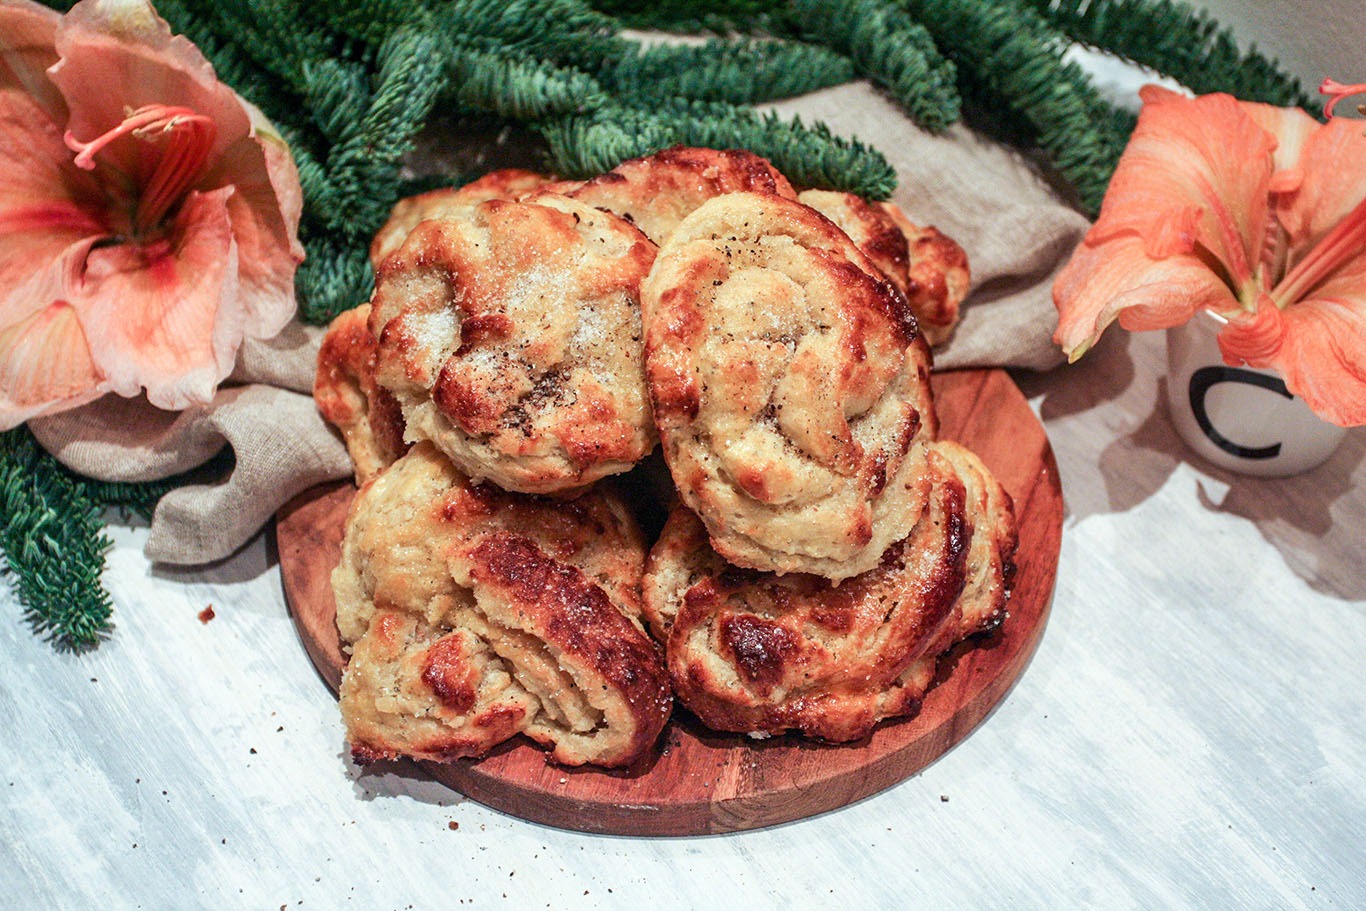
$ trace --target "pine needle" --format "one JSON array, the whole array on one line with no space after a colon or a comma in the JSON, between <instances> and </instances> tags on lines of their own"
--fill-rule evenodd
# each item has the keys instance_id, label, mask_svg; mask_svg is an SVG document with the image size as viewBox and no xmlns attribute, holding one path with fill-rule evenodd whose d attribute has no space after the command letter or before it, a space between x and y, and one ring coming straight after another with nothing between
<instances>
[{"instance_id":1,"label":"pine needle","mask_svg":"<svg viewBox=\"0 0 1366 911\"><path fill-rule=\"evenodd\" d=\"M803 94L850 81L855 75L854 63L840 54L820 45L786 40L712 39L700 45L657 45L643 49L638 46L631 53L606 65L601 77L607 89L620 98L638 104L680 98L738 105L759 103Z\"/></svg>"},{"instance_id":2,"label":"pine needle","mask_svg":"<svg viewBox=\"0 0 1366 911\"><path fill-rule=\"evenodd\" d=\"M472 112L490 113L514 120L529 121L580 113L607 103L607 97L598 82L587 74L577 69L544 64L539 61L511 58L504 54L484 51L456 50L452 57L449 74L453 100L461 107Z\"/></svg>"},{"instance_id":3,"label":"pine needle","mask_svg":"<svg viewBox=\"0 0 1366 911\"><path fill-rule=\"evenodd\" d=\"M1281 106L1317 107L1314 99L1306 95L1298 80L1281 72L1276 64L1252 47L1244 54L1230 30L1221 27L1208 13L1173 0L1026 0L1038 13L1080 43L1109 52L1172 77L1196 93L1228 92L1239 98Z\"/></svg>"},{"instance_id":4,"label":"pine needle","mask_svg":"<svg viewBox=\"0 0 1366 911\"><path fill-rule=\"evenodd\" d=\"M1064 178L1072 184L1089 212L1098 212L1105 189L1127 139L1124 116L1101 97L1081 68L1062 59L1069 42L1034 12L1014 0L1002 0L988 4L972 0L906 0L910 13L930 30L937 44L957 65L961 84L986 111L1021 122Z\"/></svg>"},{"instance_id":5,"label":"pine needle","mask_svg":"<svg viewBox=\"0 0 1366 911\"><path fill-rule=\"evenodd\" d=\"M955 67L940 52L928 30L895 5L876 0L797 0L791 4L791 18L805 35L818 36L852 57L862 75L868 76L888 90L918 124L932 131L942 131L959 119L960 101L955 85Z\"/></svg>"},{"instance_id":6,"label":"pine needle","mask_svg":"<svg viewBox=\"0 0 1366 911\"><path fill-rule=\"evenodd\" d=\"M554 170L567 177L585 177L607 171L626 159L646 155L675 144L749 149L769 160L796 185L849 191L872 199L885 199L896 186L896 173L881 154L866 145L835 136L823 125L805 126L798 117L786 122L776 115L760 116L747 109L714 103L676 102L647 109L613 105L588 115L543 124L538 127L550 147Z\"/></svg>"},{"instance_id":7,"label":"pine needle","mask_svg":"<svg viewBox=\"0 0 1366 911\"><path fill-rule=\"evenodd\" d=\"M99 507L82 484L39 447L25 427L0 434L0 514L5 517L0 539L6 565L0 572L13 584L30 626L62 650L80 650L96 646L111 630L112 600L100 583L105 554L113 543L104 533Z\"/></svg>"}]
</instances>

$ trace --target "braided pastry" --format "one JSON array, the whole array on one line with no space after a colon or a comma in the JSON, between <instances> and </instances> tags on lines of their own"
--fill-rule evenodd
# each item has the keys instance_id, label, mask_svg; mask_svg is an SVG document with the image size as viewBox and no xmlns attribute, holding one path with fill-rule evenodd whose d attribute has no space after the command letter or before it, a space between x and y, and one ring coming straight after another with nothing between
<instances>
[{"instance_id":1,"label":"braided pastry","mask_svg":"<svg viewBox=\"0 0 1366 911\"><path fill-rule=\"evenodd\" d=\"M597 490L568 503L513 494L470 482L429 443L421 443L362 488L349 513L341 558L332 576L339 633L351 656L342 679L341 706L353 752L362 761L405 755L436 760L481 754L520 731L552 747L555 759L567 764L627 765L655 742L673 704L660 654L640 625L639 585L645 556L642 536L622 501Z\"/></svg>"},{"instance_id":2,"label":"braided pastry","mask_svg":"<svg viewBox=\"0 0 1366 911\"><path fill-rule=\"evenodd\" d=\"M865 737L880 720L914 713L932 682L938 657L962 638L989 629L1003 618L1015 531L1008 497L975 458L953 444L934 444L927 459L934 481L928 504L910 535L888 549L874 569L837 585L811 575L778 575L731 568L709 546L701 523L685 507L675 507L647 563L644 591L645 611L653 632L667 641L667 660L676 696L711 729L773 735L790 729L823 740L842 742ZM955 461L970 459L961 475Z\"/></svg>"},{"instance_id":3,"label":"braided pastry","mask_svg":"<svg viewBox=\"0 0 1366 911\"><path fill-rule=\"evenodd\" d=\"M432 439L466 474L521 493L574 492L604 476L625 471L651 450L656 442L642 371L639 285L653 261L656 247L623 219L564 197L547 193L526 201L488 200L456 217L421 222L378 272L369 325L379 344L377 378L400 402L410 439Z\"/></svg>"},{"instance_id":4,"label":"braided pastry","mask_svg":"<svg viewBox=\"0 0 1366 911\"><path fill-rule=\"evenodd\" d=\"M924 443L937 432L928 379L929 359L905 300L849 238L826 218L795 201L772 195L734 193L708 201L683 222L662 249L642 289L646 339L646 373L665 457L681 497L701 518L718 553L737 565L779 572L809 572L838 580L873 568L889 545L906 536L917 520L929 489Z\"/></svg>"},{"instance_id":5,"label":"braided pastry","mask_svg":"<svg viewBox=\"0 0 1366 911\"><path fill-rule=\"evenodd\" d=\"M662 245L687 215L708 200L727 193L747 191L774 194L796 199L796 193L785 177L765 159L745 150L720 150L676 146L651 155L626 161L610 171L590 179L566 194L586 203L609 211L628 219L657 244Z\"/></svg>"}]
</instances>

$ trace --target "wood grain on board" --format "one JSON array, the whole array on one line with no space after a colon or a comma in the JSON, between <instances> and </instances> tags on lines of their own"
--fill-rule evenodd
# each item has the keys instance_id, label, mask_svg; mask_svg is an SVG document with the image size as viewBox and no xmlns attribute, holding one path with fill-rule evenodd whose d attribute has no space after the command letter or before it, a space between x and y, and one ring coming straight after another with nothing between
<instances>
[{"instance_id":1,"label":"wood grain on board","mask_svg":"<svg viewBox=\"0 0 1366 911\"><path fill-rule=\"evenodd\" d=\"M655 753L629 770L572 769L548 763L544 751L519 737L482 759L418 764L433 777L476 801L528 820L574 830L631 835L689 835L751 829L799 819L835 809L885 789L919 771L965 737L1006 693L1025 667L1042 632L1051 600L1059 552L1063 506L1055 459L1042 426L1004 370L967 370L935 374L933 381L942 437L962 442L978 454L1015 500L1020 540L1009 618L997 632L962 643L941 661L938 679L916 717L882 724L870 737L851 745L821 745L789 735L762 741L708 731L677 709ZM350 482L314 487L285 506L277 516L277 539L283 585L300 638L323 678L336 691L344 663L336 628L329 574L337 562L346 513L355 491Z\"/></svg>"}]
</instances>

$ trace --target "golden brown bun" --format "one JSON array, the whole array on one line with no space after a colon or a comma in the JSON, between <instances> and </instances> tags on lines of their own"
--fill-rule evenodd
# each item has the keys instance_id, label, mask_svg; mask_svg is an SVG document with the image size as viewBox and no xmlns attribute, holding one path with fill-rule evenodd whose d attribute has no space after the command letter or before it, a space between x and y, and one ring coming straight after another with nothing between
<instances>
[{"instance_id":1,"label":"golden brown bun","mask_svg":"<svg viewBox=\"0 0 1366 911\"><path fill-rule=\"evenodd\" d=\"M555 759L568 764L626 765L652 745L667 719L672 701L661 657L640 626L639 586L645 555L642 537L624 504L612 494L594 490L568 503L518 495L470 482L429 443L421 443L362 488L349 512L340 562L332 577L340 639L353 656L343 676L341 707L354 753L362 760L403 754L436 759L478 754L519 731L553 747Z\"/></svg>"},{"instance_id":2,"label":"golden brown bun","mask_svg":"<svg viewBox=\"0 0 1366 911\"><path fill-rule=\"evenodd\" d=\"M400 401L410 439L431 439L468 475L516 491L538 494L575 491L607 475L625 471L653 448L656 438L643 377L638 287L653 261L656 247L626 221L563 196L541 195L530 201L488 200L458 216L421 223L379 269L369 325L378 342L377 379Z\"/></svg>"},{"instance_id":3,"label":"golden brown bun","mask_svg":"<svg viewBox=\"0 0 1366 911\"><path fill-rule=\"evenodd\" d=\"M994 626L1004 619L1010 584L1014 571L1013 557L1019 542L1012 498L975 453L958 443L948 440L935 442L934 452L948 460L965 487L967 515L972 528L972 538L967 560L967 575L963 592L955 606L958 618L954 640Z\"/></svg>"},{"instance_id":4,"label":"golden brown bun","mask_svg":"<svg viewBox=\"0 0 1366 911\"><path fill-rule=\"evenodd\" d=\"M810 575L780 576L729 567L709 546L697 517L681 506L673 511L649 559L644 587L646 614L654 632L666 638L669 669L677 697L711 729L773 735L790 729L818 739L843 742L865 737L880 720L914 713L933 680L937 657L965 636L991 628L1004 616L1006 587L986 580L999 580L1015 544L1009 500L971 454L955 448L952 459L966 459L972 479L966 483L937 445L927 461L935 479L928 506L910 535L890 548L875 569L837 585Z\"/></svg>"},{"instance_id":5,"label":"golden brown bun","mask_svg":"<svg viewBox=\"0 0 1366 911\"><path fill-rule=\"evenodd\" d=\"M737 192L710 200L686 219L662 249L641 291L646 334L646 371L665 456L681 498L703 519L717 552L736 565L778 572L808 572L834 579L853 577L874 567L887 547L904 537L916 523L928 492L924 442L937 432L929 384L929 358L904 299L848 237L825 217L792 199Z\"/></svg>"},{"instance_id":6,"label":"golden brown bun","mask_svg":"<svg viewBox=\"0 0 1366 911\"><path fill-rule=\"evenodd\" d=\"M766 160L750 152L741 150L718 150L676 146L651 155L623 162L611 171L593 178L568 194L586 203L615 213L631 221L657 244L662 245L682 220L707 200L727 193L745 191L771 193L795 199L796 193L783 175Z\"/></svg>"},{"instance_id":7,"label":"golden brown bun","mask_svg":"<svg viewBox=\"0 0 1366 911\"><path fill-rule=\"evenodd\" d=\"M407 451L400 406L390 393L378 385L375 377L377 345L367 325L370 308L368 303L339 314L329 326L320 347L313 391L315 401L322 416L341 431L355 470L357 484L363 483Z\"/></svg>"},{"instance_id":8,"label":"golden brown bun","mask_svg":"<svg viewBox=\"0 0 1366 911\"><path fill-rule=\"evenodd\" d=\"M578 567L558 561L529 538L501 532L481 537L476 544L460 549L451 562L457 580L473 591L482 635L538 699L541 707L524 730L530 737L553 748L553 756L564 764L628 765L651 748L672 710L672 696L657 648L644 633L613 606L603 586Z\"/></svg>"},{"instance_id":9,"label":"golden brown bun","mask_svg":"<svg viewBox=\"0 0 1366 911\"><path fill-rule=\"evenodd\" d=\"M901 229L907 240L909 261L907 297L930 346L938 346L948 340L959 320L960 308L970 289L970 270L967 255L959 244L932 226L922 227L915 224L893 203L885 202L880 204Z\"/></svg>"},{"instance_id":10,"label":"golden brown bun","mask_svg":"<svg viewBox=\"0 0 1366 911\"><path fill-rule=\"evenodd\" d=\"M907 298L922 333L931 346L937 346L948 340L958 319L960 305L969 291L970 277L967 256L959 245L933 227L922 228L912 223L894 203L875 204L849 193L807 189L798 196L799 201L820 211L841 228Z\"/></svg>"},{"instance_id":11,"label":"golden brown bun","mask_svg":"<svg viewBox=\"0 0 1366 911\"><path fill-rule=\"evenodd\" d=\"M489 199L517 199L550 184L553 178L521 169L503 169L491 172L458 188L440 188L400 200L392 210L388 220L380 229L372 241L369 254L372 267L376 272L388 256L399 248L410 233L422 221L447 217L459 217L465 210Z\"/></svg>"},{"instance_id":12,"label":"golden brown bun","mask_svg":"<svg viewBox=\"0 0 1366 911\"><path fill-rule=\"evenodd\" d=\"M357 641L342 678L340 701L353 757L362 764L401 756L438 761L479 756L525 729L538 707L536 700L520 685L487 643L466 629L434 628L416 614L382 609L373 615L368 632Z\"/></svg>"}]
</instances>

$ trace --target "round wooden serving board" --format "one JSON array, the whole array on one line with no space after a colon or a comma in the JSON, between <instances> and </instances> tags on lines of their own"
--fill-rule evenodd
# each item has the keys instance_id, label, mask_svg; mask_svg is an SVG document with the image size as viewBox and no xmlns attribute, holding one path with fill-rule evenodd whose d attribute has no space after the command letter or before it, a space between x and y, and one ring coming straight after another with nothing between
<instances>
[{"instance_id":1,"label":"round wooden serving board","mask_svg":"<svg viewBox=\"0 0 1366 911\"><path fill-rule=\"evenodd\" d=\"M670 721L656 754L624 772L566 768L548 763L544 752L520 737L483 759L419 764L434 778L481 803L528 820L574 830L631 835L692 835L758 828L815 815L865 798L916 773L965 737L1001 699L1024 668L1042 632L1051 599L1060 547L1062 500L1055 460L1043 428L1010 378L1001 370L968 370L934 375L934 390L944 438L958 440L976 451L1015 499L1020 540L1009 618L996 633L964 642L941 661L939 677L916 717L883 724L865 741L838 746L809 743L791 735L758 742L740 735L711 733L680 709ZM343 667L329 576L337 561L346 513L355 491L349 482L315 487L286 504L277 517L277 539L284 590L304 646L327 683L336 691Z\"/></svg>"}]
</instances>

